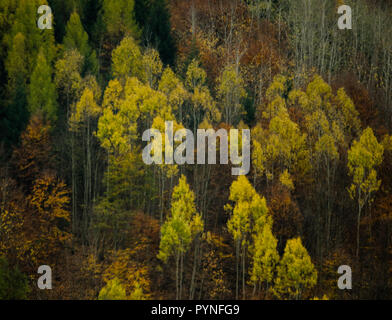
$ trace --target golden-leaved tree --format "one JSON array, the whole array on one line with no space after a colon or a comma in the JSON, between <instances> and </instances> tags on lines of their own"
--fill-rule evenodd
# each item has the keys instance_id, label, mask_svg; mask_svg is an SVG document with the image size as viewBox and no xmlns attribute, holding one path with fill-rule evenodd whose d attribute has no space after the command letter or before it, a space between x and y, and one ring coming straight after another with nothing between
<instances>
[{"instance_id":1,"label":"golden-leaved tree","mask_svg":"<svg viewBox=\"0 0 392 320\"><path fill-rule=\"evenodd\" d=\"M287 241L283 256L277 267L277 274L273 290L274 294L279 298L296 299L301 299L306 292L317 284L317 272L306 249L302 244L302 240L298 237Z\"/></svg>"},{"instance_id":2,"label":"golden-leaved tree","mask_svg":"<svg viewBox=\"0 0 392 320\"><path fill-rule=\"evenodd\" d=\"M360 239L360 224L362 211L365 205L372 202L372 195L380 188L381 180L377 180L377 173L376 168L382 163L384 148L382 144L378 143L377 138L375 137L371 128L366 128L358 141L355 141L348 152L348 167L350 176L352 176L352 184L350 185L349 192L352 199L357 201L358 208L357 223L357 237L356 256L358 257L359 253Z\"/></svg>"},{"instance_id":3,"label":"golden-leaved tree","mask_svg":"<svg viewBox=\"0 0 392 320\"><path fill-rule=\"evenodd\" d=\"M179 183L173 190L171 205L171 213L161 228L161 238L158 258L164 262L167 262L169 258L173 256L175 259L176 271L176 298L181 300L183 287L183 272L184 256L189 249L190 245L197 235L203 232L204 224L201 217L196 211L194 200L194 194L190 189L187 183L185 176L181 176Z\"/></svg>"},{"instance_id":4,"label":"golden-leaved tree","mask_svg":"<svg viewBox=\"0 0 392 320\"><path fill-rule=\"evenodd\" d=\"M265 224L270 224L272 219L268 215L268 210L265 198L257 194L257 193L245 176L239 176L238 179L233 182L230 188L230 193L229 200L234 203L234 209L231 204L226 204L225 209L231 214L227 223L227 227L235 242L236 258L236 299L238 299L239 289L240 257L241 259L242 283L242 294L245 299L245 281L246 267L245 263L247 250L249 246L253 234L261 231Z\"/></svg>"}]
</instances>

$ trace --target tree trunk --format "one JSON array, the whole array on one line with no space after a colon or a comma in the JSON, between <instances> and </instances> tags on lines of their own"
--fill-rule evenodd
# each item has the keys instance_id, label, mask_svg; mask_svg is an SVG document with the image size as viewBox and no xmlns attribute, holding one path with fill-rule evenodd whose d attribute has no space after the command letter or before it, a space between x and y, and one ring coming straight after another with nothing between
<instances>
[{"instance_id":1,"label":"tree trunk","mask_svg":"<svg viewBox=\"0 0 392 320\"><path fill-rule=\"evenodd\" d=\"M239 278L239 248L240 240L237 240L236 245L236 300L238 300Z\"/></svg>"},{"instance_id":2,"label":"tree trunk","mask_svg":"<svg viewBox=\"0 0 392 320\"><path fill-rule=\"evenodd\" d=\"M360 237L360 224L361 212L361 208L362 210L360 203L358 203L358 211L357 228L357 242L356 255L357 259L359 257L359 253Z\"/></svg>"},{"instance_id":3,"label":"tree trunk","mask_svg":"<svg viewBox=\"0 0 392 320\"><path fill-rule=\"evenodd\" d=\"M179 300L179 264L180 254L178 250L176 260L176 300Z\"/></svg>"},{"instance_id":4,"label":"tree trunk","mask_svg":"<svg viewBox=\"0 0 392 320\"><path fill-rule=\"evenodd\" d=\"M190 294L189 299L192 300L194 299L195 287L195 278L198 265L199 247L199 235L197 235L195 241L194 255L193 268L191 280L190 289Z\"/></svg>"},{"instance_id":5,"label":"tree trunk","mask_svg":"<svg viewBox=\"0 0 392 320\"><path fill-rule=\"evenodd\" d=\"M246 250L245 249L245 245L243 245L242 248L242 286L243 300L247 299L246 298L245 285L245 260L246 256L245 255Z\"/></svg>"}]
</instances>

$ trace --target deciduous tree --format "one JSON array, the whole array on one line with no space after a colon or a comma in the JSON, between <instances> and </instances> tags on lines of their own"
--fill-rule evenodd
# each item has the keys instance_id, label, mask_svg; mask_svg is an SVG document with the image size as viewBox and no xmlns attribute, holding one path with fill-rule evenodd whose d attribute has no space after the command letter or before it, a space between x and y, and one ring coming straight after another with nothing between
<instances>
[{"instance_id":1,"label":"deciduous tree","mask_svg":"<svg viewBox=\"0 0 392 320\"><path fill-rule=\"evenodd\" d=\"M161 240L158 258L164 262L166 262L171 256L175 256L176 266L176 298L180 300L182 296L183 278L183 264L184 256L194 238L203 231L204 224L200 216L196 211L194 200L194 195L186 181L185 176L181 176L179 183L173 190L171 206L171 213L161 228Z\"/></svg>"},{"instance_id":2,"label":"deciduous tree","mask_svg":"<svg viewBox=\"0 0 392 320\"><path fill-rule=\"evenodd\" d=\"M246 269L245 262L247 249L252 238L252 234L256 233L261 230L266 223L271 223L265 198L258 195L245 176L239 176L237 180L233 182L230 188L230 195L229 200L235 203L234 208L229 204L224 207L231 213L230 217L227 223L228 230L233 237L235 243L236 253L236 297L238 300L239 282L239 260L241 257L242 281L242 292L244 300L245 298L245 277Z\"/></svg>"},{"instance_id":3,"label":"deciduous tree","mask_svg":"<svg viewBox=\"0 0 392 320\"><path fill-rule=\"evenodd\" d=\"M360 233L360 224L362 211L365 205L372 202L372 195L380 188L381 180L377 180L377 173L376 168L382 163L384 148L377 140L371 128L366 128L362 134L359 140L354 141L353 145L348 152L348 163L349 175L353 178L349 191L350 195L353 200L356 199L358 207L357 224L357 239L356 256L359 257Z\"/></svg>"},{"instance_id":4,"label":"deciduous tree","mask_svg":"<svg viewBox=\"0 0 392 320\"><path fill-rule=\"evenodd\" d=\"M283 256L278 265L277 270L277 274L273 290L275 294L278 298L301 299L307 291L315 286L317 282L317 272L306 249L303 246L300 238L295 238L287 241Z\"/></svg>"}]
</instances>

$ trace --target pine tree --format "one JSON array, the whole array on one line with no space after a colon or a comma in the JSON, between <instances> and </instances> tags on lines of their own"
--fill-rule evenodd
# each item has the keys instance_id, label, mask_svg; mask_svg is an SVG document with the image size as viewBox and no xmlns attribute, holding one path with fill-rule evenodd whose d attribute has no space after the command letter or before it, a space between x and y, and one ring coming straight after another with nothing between
<instances>
[{"instance_id":1,"label":"pine tree","mask_svg":"<svg viewBox=\"0 0 392 320\"><path fill-rule=\"evenodd\" d=\"M83 1L81 12L83 12L83 14L81 13L83 25L85 26L87 33L91 36L94 41L95 39L94 34L96 30L94 30L94 26L97 20L99 15L99 11L102 6L102 4L103 0L87 0Z\"/></svg>"},{"instance_id":2,"label":"pine tree","mask_svg":"<svg viewBox=\"0 0 392 320\"><path fill-rule=\"evenodd\" d=\"M25 86L28 73L28 64L26 48L24 35L21 33L17 33L13 39L12 46L9 51L8 57L5 63L6 70L8 74L8 90L11 97L15 92L16 88L20 85Z\"/></svg>"},{"instance_id":3,"label":"pine tree","mask_svg":"<svg viewBox=\"0 0 392 320\"><path fill-rule=\"evenodd\" d=\"M44 117L48 120L55 121L57 118L57 94L55 85L52 81L52 69L50 65L47 61L44 52L41 50L37 57L36 66L32 74L30 83L29 87L28 104L29 110L31 114L42 113Z\"/></svg>"},{"instance_id":4,"label":"pine tree","mask_svg":"<svg viewBox=\"0 0 392 320\"><path fill-rule=\"evenodd\" d=\"M0 139L5 142L7 146L15 145L19 140L21 132L25 129L27 123L29 118L29 113L27 109L27 97L25 85L20 82L17 86L9 104L0 109Z\"/></svg>"},{"instance_id":5,"label":"pine tree","mask_svg":"<svg viewBox=\"0 0 392 320\"><path fill-rule=\"evenodd\" d=\"M143 41L145 45L154 47L158 50L162 60L165 65L174 65L176 49L175 47L175 43L171 35L170 16L166 0L152 0L154 1L137 0L135 6L135 16L137 22L143 31Z\"/></svg>"},{"instance_id":6,"label":"pine tree","mask_svg":"<svg viewBox=\"0 0 392 320\"><path fill-rule=\"evenodd\" d=\"M8 74L7 97L8 99L0 110L0 124L1 140L5 142L8 145L14 144L19 140L20 134L26 126L29 115L27 109L27 93L26 82L28 69L25 45L25 37L19 32L14 38L8 57L5 63L6 70Z\"/></svg>"},{"instance_id":7,"label":"pine tree","mask_svg":"<svg viewBox=\"0 0 392 320\"><path fill-rule=\"evenodd\" d=\"M27 61L28 74L32 73L38 55L41 50L50 65L54 59L56 47L55 46L54 33L53 29L46 29L44 33L37 26L37 9L39 6L48 4L46 0L18 0L18 6L15 13L15 22L12 27L11 32L7 36L9 48L13 46L13 40L16 34L21 33L25 36L26 59Z\"/></svg>"},{"instance_id":8,"label":"pine tree","mask_svg":"<svg viewBox=\"0 0 392 320\"><path fill-rule=\"evenodd\" d=\"M101 12L101 18L105 26L107 32L110 38L117 39L116 43L125 36L130 36L138 39L140 35L140 31L138 26L135 20L135 15L134 11L135 1L133 0L103 0Z\"/></svg>"},{"instance_id":9,"label":"pine tree","mask_svg":"<svg viewBox=\"0 0 392 320\"><path fill-rule=\"evenodd\" d=\"M63 41L65 49L70 50L77 49L84 58L85 63L83 68L84 72L89 71L94 74L96 74L98 70L98 62L95 51L93 51L89 44L89 39L88 35L84 29L79 16L77 12L73 12L71 15L66 27L66 34Z\"/></svg>"},{"instance_id":10,"label":"pine tree","mask_svg":"<svg viewBox=\"0 0 392 320\"><path fill-rule=\"evenodd\" d=\"M0 256L0 300L23 300L27 299L27 295L30 290L28 284L28 279L26 275L19 271L18 266L11 266L5 258Z\"/></svg>"},{"instance_id":11,"label":"pine tree","mask_svg":"<svg viewBox=\"0 0 392 320\"><path fill-rule=\"evenodd\" d=\"M83 1L77 0L66 0L68 1L60 0L47 0L49 5L52 10L52 13L55 18L55 26L54 30L56 42L61 43L64 38L67 22L72 12L76 10L80 13L81 7L81 2Z\"/></svg>"}]
</instances>

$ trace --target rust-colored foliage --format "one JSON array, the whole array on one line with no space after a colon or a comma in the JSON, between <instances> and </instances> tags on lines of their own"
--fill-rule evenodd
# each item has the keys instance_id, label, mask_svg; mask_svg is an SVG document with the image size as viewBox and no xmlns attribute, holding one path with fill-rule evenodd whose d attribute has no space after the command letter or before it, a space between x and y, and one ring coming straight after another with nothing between
<instances>
[{"instance_id":1,"label":"rust-colored foliage","mask_svg":"<svg viewBox=\"0 0 392 320\"><path fill-rule=\"evenodd\" d=\"M259 82L262 76L270 79L282 69L283 59L279 52L285 45L284 40L280 41L277 29L273 24L267 21L259 21L251 16L244 2L233 0L228 1L218 0L209 1L197 0L192 1L182 0L173 0L170 6L172 31L179 45L178 50L179 61L184 62L196 47L203 66L206 70L209 80L214 81L228 63L240 63L248 86ZM265 70L265 74L261 75L261 70Z\"/></svg>"},{"instance_id":2,"label":"rust-colored foliage","mask_svg":"<svg viewBox=\"0 0 392 320\"><path fill-rule=\"evenodd\" d=\"M273 233L279 241L279 247L285 244L287 239L290 239L300 235L302 228L303 217L299 209L295 200L293 200L289 190L286 188L276 183L271 189L271 196L267 201L269 209L274 221L273 226Z\"/></svg>"},{"instance_id":3,"label":"rust-colored foliage","mask_svg":"<svg viewBox=\"0 0 392 320\"><path fill-rule=\"evenodd\" d=\"M321 264L319 267L320 271L319 288L319 292L314 293L317 295L324 294L330 299L337 299L352 298L351 294L351 290L340 290L337 285L337 271L340 265L349 265L354 271L358 270L357 265L354 259L346 252L344 248L337 248L333 251L331 251ZM353 277L357 275L358 274L354 274Z\"/></svg>"},{"instance_id":4,"label":"rust-colored foliage","mask_svg":"<svg viewBox=\"0 0 392 320\"><path fill-rule=\"evenodd\" d=\"M230 296L229 283L225 269L225 267L232 265L234 258L228 245L224 241L223 237L213 233L207 233L204 244L202 262L202 268L199 281L203 282L202 292L200 294L200 298L205 299L223 299Z\"/></svg>"},{"instance_id":5,"label":"rust-colored foliage","mask_svg":"<svg viewBox=\"0 0 392 320\"><path fill-rule=\"evenodd\" d=\"M41 118L37 116L33 116L30 121L25 131L21 135L21 143L19 147L14 150L12 162L14 166L16 175L18 177L19 183L30 187L33 180L44 171L53 167L53 158L51 154L50 135L49 136L50 127L48 124L44 124Z\"/></svg>"},{"instance_id":6,"label":"rust-colored foliage","mask_svg":"<svg viewBox=\"0 0 392 320\"><path fill-rule=\"evenodd\" d=\"M58 179L54 171L45 169L50 166L50 152L49 131L50 127L46 125L37 117L33 117L22 136L21 144L14 152L12 163L17 172L17 183L12 183L12 189L8 192L7 204L1 208L1 222L0 251L8 257L15 263L19 264L25 272L36 273L36 269L39 265L55 263L59 254L65 243L71 236L66 229L70 220L68 208L69 202L68 190L64 182Z\"/></svg>"},{"instance_id":7,"label":"rust-colored foliage","mask_svg":"<svg viewBox=\"0 0 392 320\"><path fill-rule=\"evenodd\" d=\"M129 244L131 248L134 248L137 261L142 262L149 265L153 267L152 263L156 263L156 253L159 247L159 241L160 233L159 221L139 211L132 219L130 227L130 230L132 230L129 235Z\"/></svg>"},{"instance_id":8,"label":"rust-colored foliage","mask_svg":"<svg viewBox=\"0 0 392 320\"><path fill-rule=\"evenodd\" d=\"M375 129L376 135L382 134L385 129L378 124L379 115L374 102L370 96L368 91L363 84L360 83L353 74L349 73L345 73L341 75L333 82L332 87L336 90L339 88L343 87L348 95L353 101L356 108L359 113L359 115L363 128L370 126Z\"/></svg>"},{"instance_id":9,"label":"rust-colored foliage","mask_svg":"<svg viewBox=\"0 0 392 320\"><path fill-rule=\"evenodd\" d=\"M158 288L158 274L155 269L157 262L156 254L159 247L159 224L157 220L141 212L137 212L133 216L128 228L125 243L125 248L114 250L108 250L105 255L98 258L95 253L91 253L88 257L84 259L82 271L86 278L90 279L87 287L90 294L96 296L101 288L112 279L117 278L125 288L128 297L132 298L133 291L140 286L145 299L157 294Z\"/></svg>"}]
</instances>

